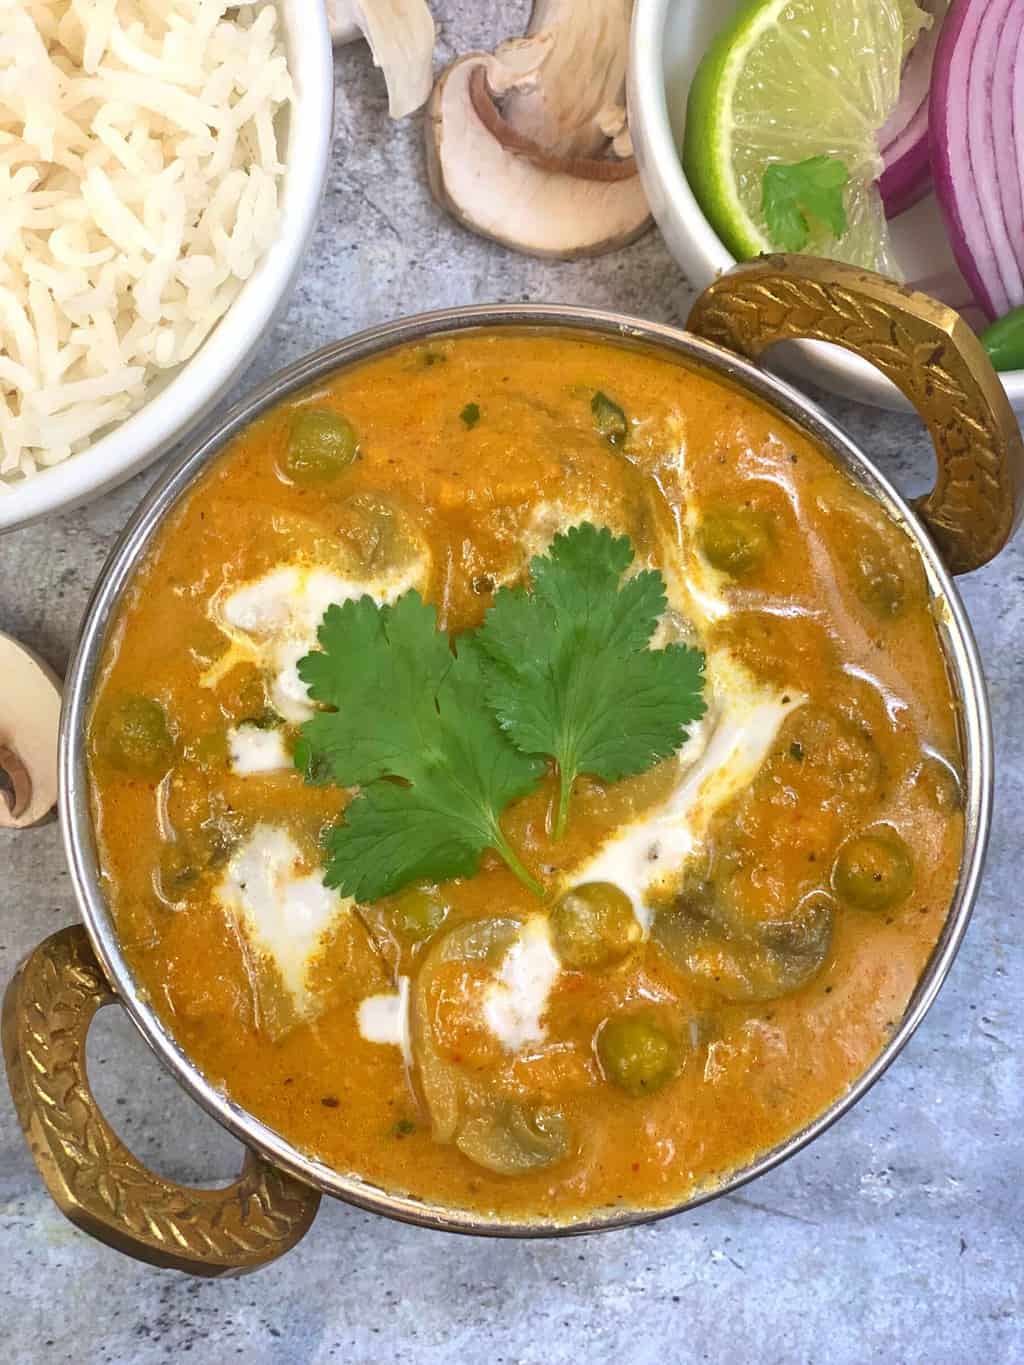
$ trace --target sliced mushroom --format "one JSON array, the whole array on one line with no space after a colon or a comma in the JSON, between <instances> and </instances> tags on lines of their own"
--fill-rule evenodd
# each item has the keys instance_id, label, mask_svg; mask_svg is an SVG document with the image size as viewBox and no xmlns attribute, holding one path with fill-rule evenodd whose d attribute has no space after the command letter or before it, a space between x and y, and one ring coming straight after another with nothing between
<instances>
[{"instance_id":1,"label":"sliced mushroom","mask_svg":"<svg viewBox=\"0 0 1024 1365\"><path fill-rule=\"evenodd\" d=\"M453 1141L468 1111L480 1108L484 1098L467 1069L447 1059L438 1044L434 1025L431 995L437 973L451 963L497 963L513 942L521 926L519 921L505 917L468 922L457 926L433 944L421 967L411 1006L412 1046L418 1086L424 1105L430 1117L434 1140L444 1143Z\"/></svg>"},{"instance_id":2,"label":"sliced mushroom","mask_svg":"<svg viewBox=\"0 0 1024 1365\"><path fill-rule=\"evenodd\" d=\"M0 827L20 829L39 823L52 809L57 799L57 744L61 698L59 680L50 668L27 648L9 637L0 634Z\"/></svg>"},{"instance_id":3,"label":"sliced mushroom","mask_svg":"<svg viewBox=\"0 0 1024 1365\"><path fill-rule=\"evenodd\" d=\"M528 254L565 259L604 253L630 242L645 229L651 218L632 153L625 108L625 75L632 0L535 0L527 36L501 44L494 54L472 53L457 59L441 76L431 97L426 132L428 170L434 197L460 221L475 232Z\"/></svg>"},{"instance_id":4,"label":"sliced mushroom","mask_svg":"<svg viewBox=\"0 0 1024 1365\"><path fill-rule=\"evenodd\" d=\"M374 63L383 73L389 96L389 113L394 120L404 117L421 107L429 97L432 83L432 62L435 34L434 23L425 0L327 0L327 13L333 41L342 45L363 36L369 44Z\"/></svg>"},{"instance_id":5,"label":"sliced mushroom","mask_svg":"<svg viewBox=\"0 0 1024 1365\"><path fill-rule=\"evenodd\" d=\"M501 1175L517 1176L555 1164L567 1155L570 1145L569 1130L563 1115L555 1108L527 1109L513 1101L505 1100L494 1105L493 1109L470 1118L463 1124L455 1140L460 1151L476 1164Z\"/></svg>"},{"instance_id":6,"label":"sliced mushroom","mask_svg":"<svg viewBox=\"0 0 1024 1365\"><path fill-rule=\"evenodd\" d=\"M659 914L651 935L675 966L711 987L720 997L730 1001L767 1001L786 995L808 983L823 966L831 945L834 917L833 905L822 895L810 898L785 921L765 924L744 935L684 904Z\"/></svg>"}]
</instances>

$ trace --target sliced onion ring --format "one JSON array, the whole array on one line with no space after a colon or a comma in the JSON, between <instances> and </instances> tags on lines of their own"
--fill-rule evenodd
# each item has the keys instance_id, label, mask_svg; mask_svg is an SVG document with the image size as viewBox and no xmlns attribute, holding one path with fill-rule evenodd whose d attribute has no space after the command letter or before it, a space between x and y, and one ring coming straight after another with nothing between
<instances>
[{"instance_id":1,"label":"sliced onion ring","mask_svg":"<svg viewBox=\"0 0 1024 1365\"><path fill-rule=\"evenodd\" d=\"M941 33L935 56L929 110L931 160L936 194L954 255L979 304L989 318L995 318L1024 301L1024 212L1018 220L1015 207L1020 189L1021 167L1017 138L996 140L996 128L1005 125L1005 108L1024 105L1024 45L1024 7L1019 0L955 0ZM1015 58L997 60L1006 45Z\"/></svg>"},{"instance_id":2,"label":"sliced onion ring","mask_svg":"<svg viewBox=\"0 0 1024 1365\"><path fill-rule=\"evenodd\" d=\"M901 79L899 101L878 135L879 148L884 167L878 185L887 217L891 218L911 207L927 192L931 179L928 140L928 103L933 61L948 0L922 0L921 6L932 18L931 27L922 32L905 63Z\"/></svg>"},{"instance_id":3,"label":"sliced onion ring","mask_svg":"<svg viewBox=\"0 0 1024 1365\"><path fill-rule=\"evenodd\" d=\"M1024 241L1024 25L1020 23L1015 42L1011 25L1008 21L999 43L993 76L993 130L996 149L1007 149L1000 153L997 165L1001 203L1010 241L1017 246L1019 262Z\"/></svg>"}]
</instances>

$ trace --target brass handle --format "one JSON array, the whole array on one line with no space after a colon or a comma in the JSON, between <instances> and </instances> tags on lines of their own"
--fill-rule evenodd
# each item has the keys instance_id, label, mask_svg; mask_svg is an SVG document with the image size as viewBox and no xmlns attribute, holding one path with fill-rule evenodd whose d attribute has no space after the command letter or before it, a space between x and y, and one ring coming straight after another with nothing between
<instances>
[{"instance_id":1,"label":"brass handle","mask_svg":"<svg viewBox=\"0 0 1024 1365\"><path fill-rule=\"evenodd\" d=\"M801 255L772 255L734 269L712 284L694 303L687 324L690 331L753 359L775 341L810 338L840 345L870 361L905 394L924 420L933 440L938 466L935 488L914 505L952 572L963 573L979 567L994 557L1009 540L1024 513L1024 442L1005 392L980 342L958 313L923 294L872 273L833 261Z\"/></svg>"},{"instance_id":2,"label":"brass handle","mask_svg":"<svg viewBox=\"0 0 1024 1365\"><path fill-rule=\"evenodd\" d=\"M89 1088L85 1065L85 1043L90 1022L98 1009L116 1000L93 953L83 926L73 925L46 939L22 963L6 991L3 1010L3 1044L10 1088L26 1140L51 1197L71 1222L110 1246L151 1264L209 1277L243 1273L270 1262L294 1246L312 1225L321 1195L249 1151L237 1182L223 1189L207 1190L179 1186L146 1169L129 1151L106 1122Z\"/></svg>"}]
</instances>

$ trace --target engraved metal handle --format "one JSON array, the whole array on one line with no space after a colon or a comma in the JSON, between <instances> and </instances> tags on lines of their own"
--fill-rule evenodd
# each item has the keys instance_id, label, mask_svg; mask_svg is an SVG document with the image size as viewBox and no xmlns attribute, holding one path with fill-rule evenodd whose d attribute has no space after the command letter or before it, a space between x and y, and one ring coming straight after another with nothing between
<instances>
[{"instance_id":1,"label":"engraved metal handle","mask_svg":"<svg viewBox=\"0 0 1024 1365\"><path fill-rule=\"evenodd\" d=\"M95 1011L116 1000L94 955L83 927L76 924L49 937L22 963L6 992L3 1010L3 1046L11 1092L28 1145L52 1199L73 1224L120 1251L151 1264L209 1277L244 1273L268 1263L292 1248L311 1227L321 1195L249 1151L238 1181L223 1189L209 1190L180 1186L148 1170L122 1143L102 1115L87 1083L84 1043Z\"/></svg>"},{"instance_id":2,"label":"engraved metal handle","mask_svg":"<svg viewBox=\"0 0 1024 1365\"><path fill-rule=\"evenodd\" d=\"M926 423L934 444L938 468L934 490L915 502L915 508L953 573L965 573L990 561L1007 543L1024 514L1024 443L1006 394L980 342L958 313L935 300L878 275L840 263L802 255L772 255L738 267L722 276L696 300L687 322L690 331L753 359L774 341L810 339L835 343L870 361L905 394Z\"/></svg>"}]
</instances>

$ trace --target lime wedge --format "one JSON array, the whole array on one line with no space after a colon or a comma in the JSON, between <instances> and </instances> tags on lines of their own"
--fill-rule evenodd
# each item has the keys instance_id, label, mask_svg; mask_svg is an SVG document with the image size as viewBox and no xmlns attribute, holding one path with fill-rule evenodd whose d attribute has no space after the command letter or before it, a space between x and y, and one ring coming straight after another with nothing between
<instances>
[{"instance_id":1,"label":"lime wedge","mask_svg":"<svg viewBox=\"0 0 1024 1365\"><path fill-rule=\"evenodd\" d=\"M849 176L843 194L847 228L836 238L826 224L808 215L808 239L803 250L896 275L885 216L874 182L882 169L876 135L897 102L905 32L917 9L910 0L747 0L705 54L690 89L683 153L684 170L706 216L730 251L740 260L781 248L773 239L762 208L764 171L772 163L792 165L823 156L841 160Z\"/></svg>"}]
</instances>

